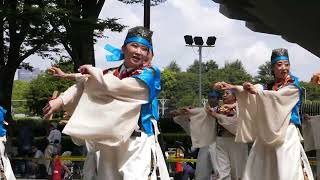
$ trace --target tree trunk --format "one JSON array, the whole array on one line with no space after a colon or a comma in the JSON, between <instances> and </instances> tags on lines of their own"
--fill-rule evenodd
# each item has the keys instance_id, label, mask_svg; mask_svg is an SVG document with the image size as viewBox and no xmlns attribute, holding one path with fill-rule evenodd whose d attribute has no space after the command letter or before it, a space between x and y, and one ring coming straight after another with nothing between
<instances>
[{"instance_id":1,"label":"tree trunk","mask_svg":"<svg viewBox=\"0 0 320 180\"><path fill-rule=\"evenodd\" d=\"M7 68L1 68L0 73L0 104L3 108L7 110L6 116L6 120L10 121L12 120L11 111L11 105L12 91L14 78L16 69L15 68L11 68L5 67Z\"/></svg>"}]
</instances>

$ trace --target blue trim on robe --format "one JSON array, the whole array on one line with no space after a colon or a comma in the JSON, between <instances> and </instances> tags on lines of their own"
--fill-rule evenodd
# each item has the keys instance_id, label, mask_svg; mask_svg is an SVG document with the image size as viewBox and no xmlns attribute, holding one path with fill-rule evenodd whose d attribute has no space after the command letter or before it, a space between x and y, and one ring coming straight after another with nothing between
<instances>
[{"instance_id":1,"label":"blue trim on robe","mask_svg":"<svg viewBox=\"0 0 320 180\"><path fill-rule=\"evenodd\" d=\"M294 81L294 83L289 85L292 85L298 88L299 92L299 99L296 105L293 107L291 115L291 122L295 124L296 125L301 125L301 122L299 113L299 109L302 103L302 93L303 95L302 90L300 86L299 79L299 78L294 76L290 74L290 76Z\"/></svg>"},{"instance_id":2,"label":"blue trim on robe","mask_svg":"<svg viewBox=\"0 0 320 180\"><path fill-rule=\"evenodd\" d=\"M6 136L6 130L3 126L4 124L3 123L5 119L4 118L7 111L2 107L0 105L0 137Z\"/></svg>"},{"instance_id":3,"label":"blue trim on robe","mask_svg":"<svg viewBox=\"0 0 320 180\"><path fill-rule=\"evenodd\" d=\"M138 75L132 76L133 77L139 79L144 82L147 86L149 90L149 101L147 104L143 104L141 107L141 111L140 115L141 119L141 123L145 132L148 136L154 135L153 125L151 121L151 117L157 120L159 120L158 107L158 103L157 96L160 92L161 88L160 81L160 76L161 72L160 71L157 67L153 66L150 68L145 67L142 73Z\"/></svg>"}]
</instances>

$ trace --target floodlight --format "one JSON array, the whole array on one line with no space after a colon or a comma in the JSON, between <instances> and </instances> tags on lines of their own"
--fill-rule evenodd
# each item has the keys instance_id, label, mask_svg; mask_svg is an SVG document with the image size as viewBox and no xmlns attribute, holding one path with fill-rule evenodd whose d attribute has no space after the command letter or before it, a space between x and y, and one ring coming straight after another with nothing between
<instances>
[{"instance_id":1,"label":"floodlight","mask_svg":"<svg viewBox=\"0 0 320 180\"><path fill-rule=\"evenodd\" d=\"M201 38L203 37L197 36L195 38L194 36L194 41L196 45L198 45L202 46L204 43L203 39Z\"/></svg>"},{"instance_id":2,"label":"floodlight","mask_svg":"<svg viewBox=\"0 0 320 180\"><path fill-rule=\"evenodd\" d=\"M213 46L214 45L216 41L216 37L214 36L209 36L207 39L206 44L209 46Z\"/></svg>"},{"instance_id":3,"label":"floodlight","mask_svg":"<svg viewBox=\"0 0 320 180\"><path fill-rule=\"evenodd\" d=\"M185 42L186 44L191 45L193 44L193 40L191 35L186 35L184 36Z\"/></svg>"}]
</instances>

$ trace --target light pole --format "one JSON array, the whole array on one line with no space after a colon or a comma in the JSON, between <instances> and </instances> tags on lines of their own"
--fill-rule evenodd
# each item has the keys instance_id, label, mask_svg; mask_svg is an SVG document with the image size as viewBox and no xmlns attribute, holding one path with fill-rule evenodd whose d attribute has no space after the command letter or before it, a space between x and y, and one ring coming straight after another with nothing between
<instances>
[{"instance_id":1,"label":"light pole","mask_svg":"<svg viewBox=\"0 0 320 180\"><path fill-rule=\"evenodd\" d=\"M203 45L204 43L202 37L198 36L195 36L193 39L191 35L186 35L184 36L185 42L187 47L198 47L199 57L199 107L201 106L202 102L202 48L205 47L214 47L215 42L217 37L213 36L208 37L206 43L208 45ZM192 44L195 43L195 45Z\"/></svg>"}]
</instances>

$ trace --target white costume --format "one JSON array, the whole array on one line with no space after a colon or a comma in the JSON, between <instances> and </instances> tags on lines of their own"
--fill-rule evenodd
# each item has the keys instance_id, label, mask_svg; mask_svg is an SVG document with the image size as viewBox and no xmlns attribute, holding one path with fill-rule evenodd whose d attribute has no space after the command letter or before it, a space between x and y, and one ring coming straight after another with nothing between
<instances>
[{"instance_id":1,"label":"white costume","mask_svg":"<svg viewBox=\"0 0 320 180\"><path fill-rule=\"evenodd\" d=\"M154 122L155 135L149 136L141 131L141 136L131 137L132 134L138 127L141 105L148 103L149 93L147 86L141 81L135 78L129 77L121 80L112 74L103 75L103 72L97 68L91 67L93 74L89 77L84 77L80 76L77 84L69 88L61 97L63 101L65 109L71 111L72 116L62 132L74 137L86 140L86 143L93 143L100 150L100 154L98 172L98 179L104 180L108 177L108 180L116 180L120 179L127 180L147 180L149 176L152 179L156 179L158 171L162 180L167 180L169 177L161 150L156 139L158 132Z\"/></svg>"},{"instance_id":2,"label":"white costume","mask_svg":"<svg viewBox=\"0 0 320 180\"><path fill-rule=\"evenodd\" d=\"M6 140L6 138L4 137L0 137L0 152L1 160L0 164L1 168L0 166L1 171L2 171L2 168L4 172L2 172L0 173L4 173L5 176L7 180L14 180L16 179L14 174L12 170L10 161L6 155L5 154L5 147L4 143ZM2 179L3 177L0 176Z\"/></svg>"},{"instance_id":3,"label":"white costume","mask_svg":"<svg viewBox=\"0 0 320 180\"><path fill-rule=\"evenodd\" d=\"M236 133L237 125L238 121L237 120L236 115L230 117L221 114L217 114L217 121L222 127L218 135L216 143L216 154L218 177L219 180L236 180L241 179L243 174L246 161L248 154L248 144L235 142L234 134Z\"/></svg>"},{"instance_id":4,"label":"white costume","mask_svg":"<svg viewBox=\"0 0 320 180\"><path fill-rule=\"evenodd\" d=\"M288 85L276 91L268 91L259 89L256 95L251 94L243 90L237 95L239 124L236 135L236 141L241 142L249 142L254 141L254 143L248 158L244 174L242 180L304 180L304 172L308 176L309 180L313 180L312 172L307 158L300 141L299 131L291 121L290 123L292 110L299 100L299 91L297 87L290 85Z\"/></svg>"},{"instance_id":5,"label":"white costume","mask_svg":"<svg viewBox=\"0 0 320 180\"><path fill-rule=\"evenodd\" d=\"M317 171L316 177L319 178L320 178L320 130L319 132L320 126L320 117L319 115L317 116L312 116L311 115L310 120L306 120L302 121L302 130L304 141L304 147L305 151L317 150L316 151Z\"/></svg>"},{"instance_id":6,"label":"white costume","mask_svg":"<svg viewBox=\"0 0 320 180\"><path fill-rule=\"evenodd\" d=\"M216 173L216 161L215 156L216 146L215 142L216 138L216 133L215 135L216 130L215 119L210 115L206 112L205 108L195 108L189 110L191 114L187 115L181 115L174 117L174 121L178 124L185 130L187 134L191 136L192 146L196 148L200 148L197 159L196 170L195 174L196 180L210 180L213 172Z\"/></svg>"}]
</instances>

